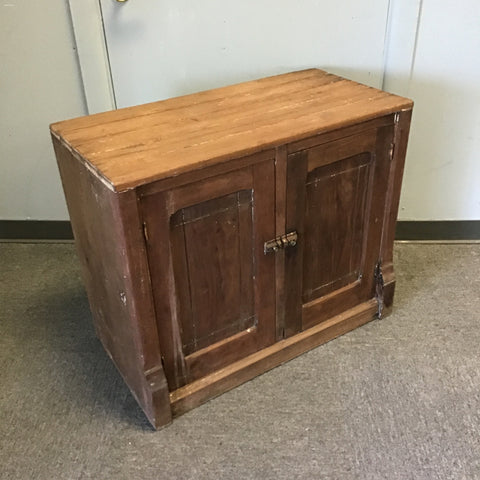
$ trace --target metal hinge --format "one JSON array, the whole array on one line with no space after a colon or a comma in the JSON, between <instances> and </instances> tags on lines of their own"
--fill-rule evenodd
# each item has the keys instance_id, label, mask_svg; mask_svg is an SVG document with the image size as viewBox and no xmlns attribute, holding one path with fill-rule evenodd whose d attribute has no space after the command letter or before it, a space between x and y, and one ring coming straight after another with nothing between
<instances>
[{"instance_id":1,"label":"metal hinge","mask_svg":"<svg viewBox=\"0 0 480 480\"><path fill-rule=\"evenodd\" d=\"M294 231L277 237L264 243L264 252L265 254L278 251L278 250L283 249L287 247L292 247L296 245L298 240L298 235L296 231Z\"/></svg>"},{"instance_id":2,"label":"metal hinge","mask_svg":"<svg viewBox=\"0 0 480 480\"><path fill-rule=\"evenodd\" d=\"M389 157L391 162L393 160L395 148L395 143L392 142L390 146L389 153Z\"/></svg>"},{"instance_id":3,"label":"metal hinge","mask_svg":"<svg viewBox=\"0 0 480 480\"><path fill-rule=\"evenodd\" d=\"M147 226L146 222L143 222L143 234L146 242L148 242L149 238L148 237L148 233Z\"/></svg>"},{"instance_id":4,"label":"metal hinge","mask_svg":"<svg viewBox=\"0 0 480 480\"><path fill-rule=\"evenodd\" d=\"M396 126L399 122L400 118L400 112L396 112L394 115L394 123Z\"/></svg>"},{"instance_id":5,"label":"metal hinge","mask_svg":"<svg viewBox=\"0 0 480 480\"><path fill-rule=\"evenodd\" d=\"M381 263L381 259L376 264L374 273L375 283L375 297L377 301L378 305L378 309L377 314L379 319L382 318L382 315L384 307L384 280L382 272Z\"/></svg>"}]
</instances>

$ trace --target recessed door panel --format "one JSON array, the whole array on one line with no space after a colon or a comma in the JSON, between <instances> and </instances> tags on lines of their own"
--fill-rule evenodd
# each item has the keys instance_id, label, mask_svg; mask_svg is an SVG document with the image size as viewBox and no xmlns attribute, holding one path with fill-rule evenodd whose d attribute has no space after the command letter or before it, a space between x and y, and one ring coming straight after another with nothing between
<instances>
[{"instance_id":1,"label":"recessed door panel","mask_svg":"<svg viewBox=\"0 0 480 480\"><path fill-rule=\"evenodd\" d=\"M178 210L171 218L172 253L174 261L174 273L177 291L183 293L179 297L179 306L183 353L188 355L205 347L255 326L257 322L253 299L254 253L253 234L253 190L247 189Z\"/></svg>"},{"instance_id":2,"label":"recessed door panel","mask_svg":"<svg viewBox=\"0 0 480 480\"><path fill-rule=\"evenodd\" d=\"M306 185L303 278L302 302L307 303L357 280L362 272L362 254L365 229L365 209L371 160L371 154L365 153L322 167L317 168L308 173Z\"/></svg>"},{"instance_id":3,"label":"recessed door panel","mask_svg":"<svg viewBox=\"0 0 480 480\"><path fill-rule=\"evenodd\" d=\"M159 331L163 333L159 340L170 390L183 386L271 344L275 341L275 291L268 286L275 284L274 257L264 255L263 243L274 236L275 229L274 190L274 163L272 159L235 171L146 196L141 199L142 212L146 228L147 248Z\"/></svg>"}]
</instances>

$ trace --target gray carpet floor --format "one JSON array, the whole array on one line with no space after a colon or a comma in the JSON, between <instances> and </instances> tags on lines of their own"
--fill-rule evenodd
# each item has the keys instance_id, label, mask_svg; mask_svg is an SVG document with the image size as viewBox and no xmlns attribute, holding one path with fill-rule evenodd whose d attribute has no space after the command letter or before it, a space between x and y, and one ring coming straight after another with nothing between
<instances>
[{"instance_id":1,"label":"gray carpet floor","mask_svg":"<svg viewBox=\"0 0 480 480\"><path fill-rule=\"evenodd\" d=\"M0 479L131 479L480 479L480 244L462 245L396 244L397 291L394 314L382 320L376 320L265 374L175 420L171 426L154 433L96 339L72 244L4 244L0 244Z\"/></svg>"}]
</instances>

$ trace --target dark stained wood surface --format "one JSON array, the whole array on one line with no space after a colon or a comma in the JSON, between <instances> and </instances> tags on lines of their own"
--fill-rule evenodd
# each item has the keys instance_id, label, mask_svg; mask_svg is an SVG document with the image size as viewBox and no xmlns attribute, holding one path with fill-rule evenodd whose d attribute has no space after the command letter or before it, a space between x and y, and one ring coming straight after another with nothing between
<instances>
[{"instance_id":1,"label":"dark stained wood surface","mask_svg":"<svg viewBox=\"0 0 480 480\"><path fill-rule=\"evenodd\" d=\"M97 334L153 425L160 427L194 406L373 318L377 310L374 270L378 260L383 264L385 313L390 312L395 285L392 250L412 105L411 101L318 70L312 69L54 124L51 130ZM298 245L265 255L263 243L294 230L298 232Z\"/></svg>"},{"instance_id":2,"label":"dark stained wood surface","mask_svg":"<svg viewBox=\"0 0 480 480\"><path fill-rule=\"evenodd\" d=\"M410 100L371 88L316 69L311 69L276 76L177 98L56 123L51 126L52 133L74 151L111 189L122 191L185 172L303 139L410 108L413 104Z\"/></svg>"},{"instance_id":3,"label":"dark stained wood surface","mask_svg":"<svg viewBox=\"0 0 480 480\"><path fill-rule=\"evenodd\" d=\"M302 302L307 303L357 280L362 271L362 244L364 239L366 207L371 157L370 153L362 153L310 171L307 177L306 187L304 248L303 285Z\"/></svg>"},{"instance_id":4,"label":"dark stained wood surface","mask_svg":"<svg viewBox=\"0 0 480 480\"><path fill-rule=\"evenodd\" d=\"M276 149L275 164L275 206L276 210L275 221L276 222L275 235L280 236L287 232L286 227L286 199L287 177L287 151L286 146L282 146ZM276 301L276 321L277 331L276 336L277 340L281 340L285 338L285 287L285 250L276 251L275 257Z\"/></svg>"},{"instance_id":5,"label":"dark stained wood surface","mask_svg":"<svg viewBox=\"0 0 480 480\"><path fill-rule=\"evenodd\" d=\"M173 259L170 250L170 222L171 212L169 211L168 192L160 192L154 195L146 196L141 203L142 216L145 232L145 240L147 245L148 261L153 290L151 294L154 300L157 327L159 333L158 337L161 351L163 365L170 390L177 388L187 382L187 370L183 353L177 300L182 301L176 294ZM153 216L153 221L149 221L149 217L145 212L150 212ZM148 248L152 244L158 247L154 249Z\"/></svg>"},{"instance_id":6,"label":"dark stained wood surface","mask_svg":"<svg viewBox=\"0 0 480 480\"><path fill-rule=\"evenodd\" d=\"M285 250L285 283L284 310L285 337L290 337L302 330L302 311L303 271L305 222L304 221L305 211L306 181L308 172L307 156L304 151L291 154L287 156L286 221L286 231L296 231L299 239L296 246Z\"/></svg>"},{"instance_id":7,"label":"dark stained wood surface","mask_svg":"<svg viewBox=\"0 0 480 480\"><path fill-rule=\"evenodd\" d=\"M402 182L412 111L399 112L396 116L396 125L394 137L394 148L388 182L388 187L384 213L382 242L381 249L381 255L383 274L385 284L384 291L384 302L385 314L388 314L392 307L395 287L395 276L393 266L393 248L395 236L395 228L397 220Z\"/></svg>"},{"instance_id":8,"label":"dark stained wood surface","mask_svg":"<svg viewBox=\"0 0 480 480\"><path fill-rule=\"evenodd\" d=\"M172 390L201 377L275 341L275 274L274 270L275 258L263 255L263 241L275 236L274 160L270 159L261 163L163 192L142 196L142 211L146 226L148 251L159 330L168 334L160 339L167 379Z\"/></svg>"},{"instance_id":9,"label":"dark stained wood surface","mask_svg":"<svg viewBox=\"0 0 480 480\"><path fill-rule=\"evenodd\" d=\"M245 382L264 372L284 363L309 350L333 339L368 322L374 318L377 306L376 301L372 299L329 319L329 320L284 340L278 342L266 348L175 391L170 394L173 416L178 416L194 408L208 400Z\"/></svg>"},{"instance_id":10,"label":"dark stained wood surface","mask_svg":"<svg viewBox=\"0 0 480 480\"><path fill-rule=\"evenodd\" d=\"M300 233L296 251L286 252L286 273L288 294L286 298L286 322L292 333L306 329L374 296L374 268L381 255L382 223L391 162L390 151L393 140L393 117L389 117L392 124L361 133L311 147L288 156L289 167L287 181L287 225L289 229L297 229Z\"/></svg>"},{"instance_id":11,"label":"dark stained wood surface","mask_svg":"<svg viewBox=\"0 0 480 480\"><path fill-rule=\"evenodd\" d=\"M171 218L172 234L172 255L177 266L174 270L179 301L180 317L182 332L183 352L187 355L256 325L253 302L254 253L253 242L253 193L251 189L244 189L228 195L178 210Z\"/></svg>"},{"instance_id":12,"label":"dark stained wood surface","mask_svg":"<svg viewBox=\"0 0 480 480\"><path fill-rule=\"evenodd\" d=\"M158 427L172 421L168 397L168 387L162 366L155 317L151 295L151 287L136 199L134 192L115 194L109 190L60 144L57 139L52 138L65 192L77 250L82 268L82 273L93 317L96 333L151 423Z\"/></svg>"}]
</instances>

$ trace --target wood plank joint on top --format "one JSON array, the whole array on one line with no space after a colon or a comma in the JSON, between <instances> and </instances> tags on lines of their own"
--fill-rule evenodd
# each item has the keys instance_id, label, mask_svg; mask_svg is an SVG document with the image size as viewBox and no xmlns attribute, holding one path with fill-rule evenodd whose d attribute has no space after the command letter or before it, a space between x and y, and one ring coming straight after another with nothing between
<instances>
[{"instance_id":1,"label":"wood plank joint on top","mask_svg":"<svg viewBox=\"0 0 480 480\"><path fill-rule=\"evenodd\" d=\"M190 170L208 167L288 143L297 141L411 108L412 101L315 69L308 69L166 100L51 124L51 132L109 188L118 192L131 189L158 180L174 177Z\"/></svg>"}]
</instances>

